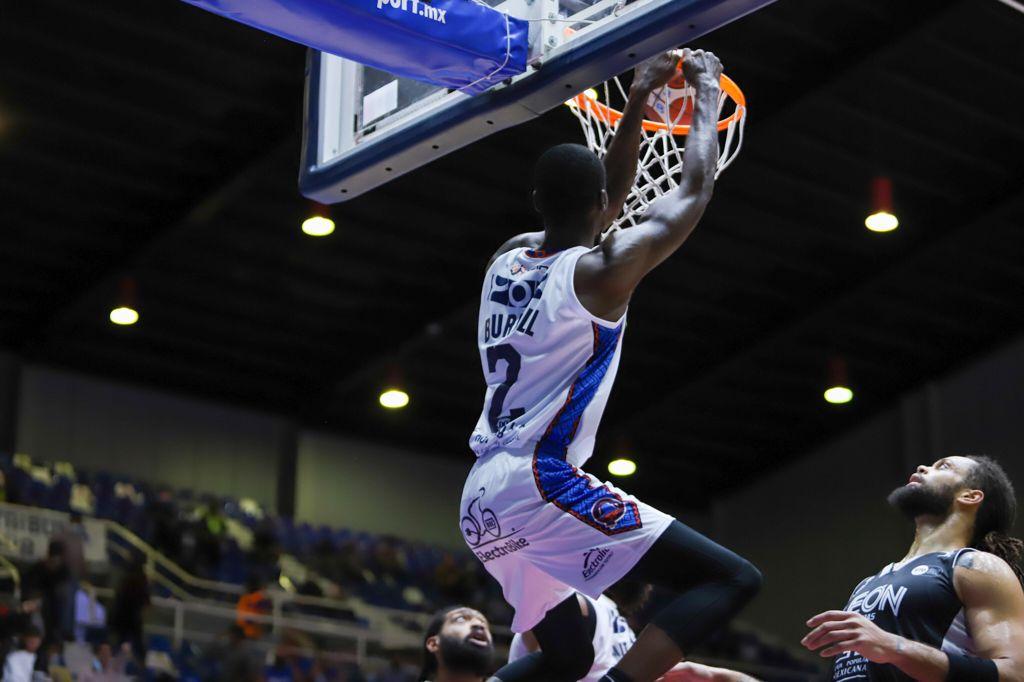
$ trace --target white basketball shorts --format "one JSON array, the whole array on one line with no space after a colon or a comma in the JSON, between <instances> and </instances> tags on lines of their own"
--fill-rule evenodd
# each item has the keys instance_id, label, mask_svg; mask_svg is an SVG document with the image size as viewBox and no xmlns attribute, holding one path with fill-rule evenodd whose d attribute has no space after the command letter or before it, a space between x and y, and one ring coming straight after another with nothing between
<instances>
[{"instance_id":1,"label":"white basketball shorts","mask_svg":"<svg viewBox=\"0 0 1024 682\"><path fill-rule=\"evenodd\" d=\"M462 494L460 527L467 545L500 584L507 602L515 609L512 631L525 632L541 621L546 612L578 591L596 600L605 590L626 575L674 519L610 484L580 470L561 459L498 451L477 460L470 472Z\"/></svg>"}]
</instances>

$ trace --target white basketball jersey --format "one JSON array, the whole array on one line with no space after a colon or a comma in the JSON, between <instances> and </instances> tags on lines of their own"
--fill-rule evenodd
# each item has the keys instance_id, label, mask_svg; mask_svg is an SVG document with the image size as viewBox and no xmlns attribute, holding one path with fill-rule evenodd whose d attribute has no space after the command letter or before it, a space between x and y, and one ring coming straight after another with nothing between
<instances>
[{"instance_id":1,"label":"white basketball jersey","mask_svg":"<svg viewBox=\"0 0 1024 682\"><path fill-rule=\"evenodd\" d=\"M576 261L590 249L581 246L553 253L518 248L499 256L486 273L482 291L479 319L478 342L487 387L483 410L469 443L478 458L499 449L567 459L573 466L580 466L591 456L596 432L615 377L619 361L626 314L615 323L599 319L586 310L576 296L573 284Z\"/></svg>"},{"instance_id":2,"label":"white basketball jersey","mask_svg":"<svg viewBox=\"0 0 1024 682\"><path fill-rule=\"evenodd\" d=\"M598 682L610 669L616 665L636 640L635 635L624 617L620 616L616 602L601 594L597 601L589 600L591 607L595 610L596 621L593 641L594 655L594 662L587 675L580 682ZM530 653L523 639L523 635L516 633L510 645L509 663Z\"/></svg>"}]
</instances>

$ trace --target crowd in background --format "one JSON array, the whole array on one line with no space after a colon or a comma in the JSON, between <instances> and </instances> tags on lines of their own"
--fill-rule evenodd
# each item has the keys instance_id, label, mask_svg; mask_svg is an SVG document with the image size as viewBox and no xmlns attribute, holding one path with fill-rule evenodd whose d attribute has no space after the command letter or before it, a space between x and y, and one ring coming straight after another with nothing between
<instances>
[{"instance_id":1,"label":"crowd in background","mask_svg":"<svg viewBox=\"0 0 1024 682\"><path fill-rule=\"evenodd\" d=\"M284 586L304 596L337 598L356 597L371 605L428 613L454 603L471 604L496 624L509 623L511 614L494 582L470 552L456 552L394 537L302 524L268 514L253 502L151 486L103 473L89 475L66 465L41 465L31 461L0 457L0 499L70 513L71 523L51 538L44 559L24 568L21 600L0 611L0 635L5 668L0 682L22 682L33 669L54 679L119 680L132 675L175 679L298 682L414 682L417 663L397 658L371 676L309 637L293 631L273 636L257 617L270 613L269 589ZM158 584L151 584L142 556L117 563L116 578L108 575L104 587L113 588L113 597L105 602L96 598L85 561L82 513L118 522L192 575L247 587L236 605L236 623L214 643L202 646L187 643L176 650L163 638L144 637L143 630L151 594L166 595ZM784 649L767 645L755 636L727 630L708 642L704 655L799 669L801 665ZM366 626L354 612L335 609L319 614L315 607L304 607L303 615L346 619L355 626ZM293 582L279 573L285 554L304 565L305 573Z\"/></svg>"}]
</instances>

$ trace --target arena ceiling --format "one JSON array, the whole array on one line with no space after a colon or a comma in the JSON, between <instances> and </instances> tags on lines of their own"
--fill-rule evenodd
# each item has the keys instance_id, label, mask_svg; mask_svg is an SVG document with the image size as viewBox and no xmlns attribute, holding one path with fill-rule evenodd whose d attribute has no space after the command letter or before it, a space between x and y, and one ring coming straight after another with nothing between
<instances>
[{"instance_id":1,"label":"arena ceiling","mask_svg":"<svg viewBox=\"0 0 1024 682\"><path fill-rule=\"evenodd\" d=\"M0 5L0 220L0 333L3 345L24 358L293 415L302 424L470 461L466 443L484 393L475 346L475 318L482 267L501 240L538 224L527 203L529 166L546 145L578 138L577 123L566 110L504 132L332 210L339 230L327 240L311 240L297 229L311 208L296 191L304 52L298 47L171 0L143 3L34 1ZM743 156L722 178L704 221L685 249L642 285L632 306L621 371L602 429L595 470L621 450L635 454L641 470L628 487L655 500L696 508L883 409L901 393L1024 331L1024 218L1023 15L993 0L896 4L885 0L780 0L774 5L702 40L698 46L715 50L749 97L751 113ZM892 177L901 228L885 236L864 230L871 178L879 173ZM856 400L840 408L822 401L825 362L836 353L846 356ZM141 323L118 329L106 320L124 276L136 279ZM378 390L393 380L407 385L413 403L403 411L384 412L377 403Z\"/></svg>"}]
</instances>

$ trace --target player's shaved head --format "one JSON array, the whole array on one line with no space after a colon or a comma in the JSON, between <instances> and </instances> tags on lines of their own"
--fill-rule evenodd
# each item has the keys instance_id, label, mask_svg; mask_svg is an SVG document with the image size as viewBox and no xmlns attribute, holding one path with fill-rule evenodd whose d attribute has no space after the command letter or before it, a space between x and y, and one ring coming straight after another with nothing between
<instances>
[{"instance_id":1,"label":"player's shaved head","mask_svg":"<svg viewBox=\"0 0 1024 682\"><path fill-rule=\"evenodd\" d=\"M588 212L602 209L602 193L606 187L606 177L603 163L591 150L579 144L559 144L544 152L535 165L533 180L536 207L545 218L554 222L583 218Z\"/></svg>"}]
</instances>

